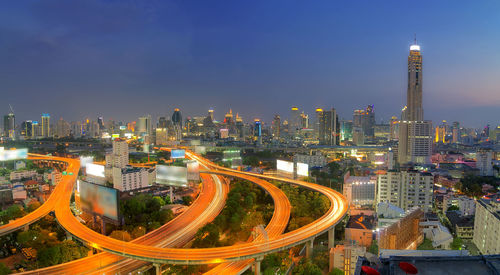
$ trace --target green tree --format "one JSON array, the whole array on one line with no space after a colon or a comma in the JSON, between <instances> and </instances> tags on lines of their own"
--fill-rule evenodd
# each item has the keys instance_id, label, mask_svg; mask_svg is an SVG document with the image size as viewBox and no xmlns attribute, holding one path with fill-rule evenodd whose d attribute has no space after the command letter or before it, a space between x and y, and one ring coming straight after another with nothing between
<instances>
[{"instance_id":1,"label":"green tree","mask_svg":"<svg viewBox=\"0 0 500 275\"><path fill-rule=\"evenodd\" d=\"M145 235L146 231L146 228L142 226L135 226L131 232L131 235L132 239L135 239L144 235Z\"/></svg>"},{"instance_id":2,"label":"green tree","mask_svg":"<svg viewBox=\"0 0 500 275\"><path fill-rule=\"evenodd\" d=\"M61 263L62 257L62 255L61 250L59 246L52 246L54 247L49 247L38 250L37 258L39 263L41 267L45 267L55 265Z\"/></svg>"},{"instance_id":3,"label":"green tree","mask_svg":"<svg viewBox=\"0 0 500 275\"><path fill-rule=\"evenodd\" d=\"M4 275L11 274L12 272L4 263L0 262L0 275Z\"/></svg>"},{"instance_id":4,"label":"green tree","mask_svg":"<svg viewBox=\"0 0 500 275\"><path fill-rule=\"evenodd\" d=\"M344 275L344 272L340 269L336 268L332 268L334 269L327 275Z\"/></svg>"},{"instance_id":5,"label":"green tree","mask_svg":"<svg viewBox=\"0 0 500 275\"><path fill-rule=\"evenodd\" d=\"M449 207L448 206L447 211L451 211L460 210L458 206L454 205L453 205Z\"/></svg>"},{"instance_id":6,"label":"green tree","mask_svg":"<svg viewBox=\"0 0 500 275\"><path fill-rule=\"evenodd\" d=\"M293 274L302 275L321 275L323 274L321 270L318 266L314 264L308 259L302 259L299 263L299 264L295 269L293 273Z\"/></svg>"},{"instance_id":7,"label":"green tree","mask_svg":"<svg viewBox=\"0 0 500 275\"><path fill-rule=\"evenodd\" d=\"M451 249L454 250L461 250L463 242L461 238L455 237L457 238L454 238L450 246Z\"/></svg>"},{"instance_id":8,"label":"green tree","mask_svg":"<svg viewBox=\"0 0 500 275\"><path fill-rule=\"evenodd\" d=\"M373 254L378 255L378 249L379 251L377 240L373 240L372 243L368 249L368 253L369 252Z\"/></svg>"},{"instance_id":9,"label":"green tree","mask_svg":"<svg viewBox=\"0 0 500 275\"><path fill-rule=\"evenodd\" d=\"M193 198L190 196L184 196L183 195L182 200L184 204L189 206L193 202Z\"/></svg>"}]
</instances>

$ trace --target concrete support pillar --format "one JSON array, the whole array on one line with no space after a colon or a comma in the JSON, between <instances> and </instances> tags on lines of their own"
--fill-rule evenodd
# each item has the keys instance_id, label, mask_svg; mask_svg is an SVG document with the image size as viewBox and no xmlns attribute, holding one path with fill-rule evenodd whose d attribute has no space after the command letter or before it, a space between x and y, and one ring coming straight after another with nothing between
<instances>
[{"instance_id":1,"label":"concrete support pillar","mask_svg":"<svg viewBox=\"0 0 500 275\"><path fill-rule=\"evenodd\" d=\"M334 246L335 234L335 227L332 227L332 228L328 230L328 249L334 248L335 244Z\"/></svg>"},{"instance_id":2,"label":"concrete support pillar","mask_svg":"<svg viewBox=\"0 0 500 275\"><path fill-rule=\"evenodd\" d=\"M29 229L29 225L25 225L23 228L23 231L28 231Z\"/></svg>"},{"instance_id":3,"label":"concrete support pillar","mask_svg":"<svg viewBox=\"0 0 500 275\"><path fill-rule=\"evenodd\" d=\"M153 265L155 268L155 274L157 275L161 275L161 264L155 263Z\"/></svg>"},{"instance_id":4,"label":"concrete support pillar","mask_svg":"<svg viewBox=\"0 0 500 275\"><path fill-rule=\"evenodd\" d=\"M72 235L68 232L66 232L66 239L68 240L72 240Z\"/></svg>"},{"instance_id":5,"label":"concrete support pillar","mask_svg":"<svg viewBox=\"0 0 500 275\"><path fill-rule=\"evenodd\" d=\"M305 245L306 245L306 258L311 258L312 256L313 250L314 238L309 240L308 240Z\"/></svg>"},{"instance_id":6,"label":"concrete support pillar","mask_svg":"<svg viewBox=\"0 0 500 275\"><path fill-rule=\"evenodd\" d=\"M255 259L254 264L254 273L255 275L259 275L261 274L260 270L261 272L261 263L262 259Z\"/></svg>"}]
</instances>

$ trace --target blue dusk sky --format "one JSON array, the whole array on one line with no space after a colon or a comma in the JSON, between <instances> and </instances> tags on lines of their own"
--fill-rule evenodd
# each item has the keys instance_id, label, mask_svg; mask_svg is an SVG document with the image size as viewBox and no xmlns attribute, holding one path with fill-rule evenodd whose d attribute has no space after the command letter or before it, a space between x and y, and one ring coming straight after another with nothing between
<instances>
[{"instance_id":1,"label":"blue dusk sky","mask_svg":"<svg viewBox=\"0 0 500 275\"><path fill-rule=\"evenodd\" d=\"M263 1L165 1L29 0L25 1L5 1L0 4L0 112L7 113L9 103L13 105L18 120L39 119L41 113L49 112L54 119L61 117L69 121L102 115L106 119L130 121L144 114L171 116L174 107L179 107L185 117L205 115L209 108L214 108L218 120L231 108L248 121L257 117L269 122L275 113L287 119L291 105L295 105L312 116L315 107L336 108L342 118L352 119L352 111L374 103L377 122L399 114L405 103L407 75L407 55L415 32L423 53L424 101L425 118L437 124L442 120L457 121L469 127L500 124L500 1L404 1L342 1L338 0L320 1L267 0Z\"/></svg>"}]
</instances>

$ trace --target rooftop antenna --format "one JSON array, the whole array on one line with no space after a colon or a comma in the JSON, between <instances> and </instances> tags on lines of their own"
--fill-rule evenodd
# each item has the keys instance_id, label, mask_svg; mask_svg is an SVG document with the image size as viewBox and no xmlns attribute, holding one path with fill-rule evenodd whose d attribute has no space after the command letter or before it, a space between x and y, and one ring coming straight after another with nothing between
<instances>
[{"instance_id":1,"label":"rooftop antenna","mask_svg":"<svg viewBox=\"0 0 500 275\"><path fill-rule=\"evenodd\" d=\"M14 115L14 111L12 106L11 105L10 103L9 106L12 114L13 113Z\"/></svg>"},{"instance_id":2,"label":"rooftop antenna","mask_svg":"<svg viewBox=\"0 0 500 275\"><path fill-rule=\"evenodd\" d=\"M414 33L414 45L417 45L417 42L416 33Z\"/></svg>"}]
</instances>

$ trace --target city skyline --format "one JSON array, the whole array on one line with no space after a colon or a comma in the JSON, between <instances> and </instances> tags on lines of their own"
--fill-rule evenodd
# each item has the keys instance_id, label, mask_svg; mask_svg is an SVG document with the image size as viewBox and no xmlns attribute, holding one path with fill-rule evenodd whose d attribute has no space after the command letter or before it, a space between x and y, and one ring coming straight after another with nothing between
<instances>
[{"instance_id":1,"label":"city skyline","mask_svg":"<svg viewBox=\"0 0 500 275\"><path fill-rule=\"evenodd\" d=\"M405 4L395 4L389 8L368 3L364 6L347 4L341 7L328 3L290 7L280 3L259 3L249 6L241 3L208 7L175 2L140 4L93 1L79 2L74 5L62 5L59 1L12 3L0 12L2 62L0 69L3 90L8 99L0 109L6 115L9 111L8 103L14 106L17 121L37 118L46 111L54 118L63 117L66 121L78 120L97 114L117 120L131 121L144 114L156 116L170 115L174 108L180 108L184 116L205 115L208 108L214 108L219 119L231 108L247 121L257 117L269 123L276 113L286 119L290 107L295 105L312 116L316 107L337 109L341 118L350 119L353 111L374 103L377 123L399 113L404 104L406 53L416 32L425 57L426 80L423 85L427 119L434 121L460 121L463 126L478 128L497 124L500 97L495 88L498 84L498 54L493 45L499 44L495 35L495 3L470 6L465 3L451 6L439 3L422 2L414 11L426 13L426 23L403 20ZM468 15L472 9L481 15L481 20ZM238 21L226 9L239 14ZM347 34L342 28L350 28ZM58 12L52 10L57 4Z\"/></svg>"}]
</instances>

